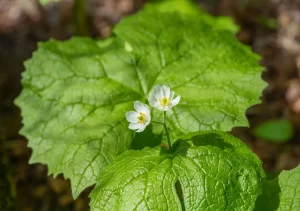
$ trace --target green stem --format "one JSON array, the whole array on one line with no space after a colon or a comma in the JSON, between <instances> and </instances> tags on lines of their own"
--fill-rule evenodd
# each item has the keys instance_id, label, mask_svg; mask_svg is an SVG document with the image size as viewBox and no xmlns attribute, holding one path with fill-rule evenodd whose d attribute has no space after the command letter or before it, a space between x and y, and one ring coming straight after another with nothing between
<instances>
[{"instance_id":1,"label":"green stem","mask_svg":"<svg viewBox=\"0 0 300 211\"><path fill-rule=\"evenodd\" d=\"M163 124L166 132L169 148L169 150L172 150L172 147L170 139L168 130L165 122L166 112L167 111L164 111L163 120Z\"/></svg>"},{"instance_id":2,"label":"green stem","mask_svg":"<svg viewBox=\"0 0 300 211\"><path fill-rule=\"evenodd\" d=\"M72 12L72 25L73 35L80 36L88 36L89 34L87 23L87 4L86 0L75 0L73 5Z\"/></svg>"},{"instance_id":3,"label":"green stem","mask_svg":"<svg viewBox=\"0 0 300 211\"><path fill-rule=\"evenodd\" d=\"M163 125L166 132L168 143L169 149L171 152L171 143L168 130L165 122L166 112L167 111L164 111L163 120L163 124L162 122L152 121L150 122Z\"/></svg>"}]
</instances>

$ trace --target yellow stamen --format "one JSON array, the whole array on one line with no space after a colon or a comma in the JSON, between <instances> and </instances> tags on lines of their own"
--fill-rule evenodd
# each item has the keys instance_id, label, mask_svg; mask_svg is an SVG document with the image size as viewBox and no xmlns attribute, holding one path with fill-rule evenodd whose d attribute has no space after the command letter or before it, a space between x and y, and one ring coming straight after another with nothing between
<instances>
[{"instance_id":1,"label":"yellow stamen","mask_svg":"<svg viewBox=\"0 0 300 211\"><path fill-rule=\"evenodd\" d=\"M139 124L143 124L146 120L146 114L145 114L141 112L139 114L141 115L137 117L138 121Z\"/></svg>"},{"instance_id":2,"label":"yellow stamen","mask_svg":"<svg viewBox=\"0 0 300 211\"><path fill-rule=\"evenodd\" d=\"M168 106L170 103L170 99L164 96L163 98L159 100L161 105L164 106Z\"/></svg>"}]
</instances>

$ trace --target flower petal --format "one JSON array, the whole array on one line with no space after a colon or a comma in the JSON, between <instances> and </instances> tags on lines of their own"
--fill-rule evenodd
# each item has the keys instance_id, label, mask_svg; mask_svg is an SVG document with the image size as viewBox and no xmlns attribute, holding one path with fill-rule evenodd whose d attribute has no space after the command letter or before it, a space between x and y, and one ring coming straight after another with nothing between
<instances>
[{"instance_id":1,"label":"flower petal","mask_svg":"<svg viewBox=\"0 0 300 211\"><path fill-rule=\"evenodd\" d=\"M163 97L165 97L169 98L170 96L170 87L169 87L165 85L163 85L162 88L163 93Z\"/></svg>"},{"instance_id":2,"label":"flower petal","mask_svg":"<svg viewBox=\"0 0 300 211\"><path fill-rule=\"evenodd\" d=\"M176 106L179 102L181 98L179 94L175 99L172 100L170 106L171 104L171 108L172 107Z\"/></svg>"},{"instance_id":3,"label":"flower petal","mask_svg":"<svg viewBox=\"0 0 300 211\"><path fill-rule=\"evenodd\" d=\"M140 128L135 132L143 132L147 125L140 125Z\"/></svg>"},{"instance_id":4,"label":"flower petal","mask_svg":"<svg viewBox=\"0 0 300 211\"><path fill-rule=\"evenodd\" d=\"M145 104L144 107L145 105L144 110L145 108L144 113L146 114L146 118L150 117L149 118L151 119L150 109L149 109L148 105Z\"/></svg>"},{"instance_id":5,"label":"flower petal","mask_svg":"<svg viewBox=\"0 0 300 211\"><path fill-rule=\"evenodd\" d=\"M148 100L151 106L154 107L155 103L157 103L158 102L161 95L162 95L161 90L161 89L160 85L156 85L152 90L149 95Z\"/></svg>"},{"instance_id":6,"label":"flower petal","mask_svg":"<svg viewBox=\"0 0 300 211\"><path fill-rule=\"evenodd\" d=\"M143 111L144 104L143 103L139 101L135 101L134 103L134 107L137 112L141 112L142 109Z\"/></svg>"},{"instance_id":7,"label":"flower petal","mask_svg":"<svg viewBox=\"0 0 300 211\"><path fill-rule=\"evenodd\" d=\"M154 106L157 102L157 99L153 96L149 96L148 100L150 105L153 107L156 107Z\"/></svg>"},{"instance_id":8,"label":"flower petal","mask_svg":"<svg viewBox=\"0 0 300 211\"><path fill-rule=\"evenodd\" d=\"M163 107L162 111L167 111L173 107L171 105L170 107L171 103L169 106Z\"/></svg>"},{"instance_id":9,"label":"flower petal","mask_svg":"<svg viewBox=\"0 0 300 211\"><path fill-rule=\"evenodd\" d=\"M140 112L141 112L145 114L147 115L145 116L150 115L150 111L148 105L144 104Z\"/></svg>"},{"instance_id":10,"label":"flower petal","mask_svg":"<svg viewBox=\"0 0 300 211\"><path fill-rule=\"evenodd\" d=\"M147 115L151 114L150 113L150 111L148 105L144 104L139 101L135 101L134 104L134 108L136 109L137 113L140 113L141 112Z\"/></svg>"},{"instance_id":11,"label":"flower petal","mask_svg":"<svg viewBox=\"0 0 300 211\"><path fill-rule=\"evenodd\" d=\"M162 110L162 112L164 107L159 103L161 102L155 102L153 106L155 108L159 110Z\"/></svg>"},{"instance_id":12,"label":"flower petal","mask_svg":"<svg viewBox=\"0 0 300 211\"><path fill-rule=\"evenodd\" d=\"M136 123L130 123L128 128L132 130L135 130L140 128L142 126L140 124Z\"/></svg>"},{"instance_id":13,"label":"flower petal","mask_svg":"<svg viewBox=\"0 0 300 211\"><path fill-rule=\"evenodd\" d=\"M137 117L139 116L139 113L138 113L134 111L130 111L126 113L125 116L128 122L137 123L138 121Z\"/></svg>"},{"instance_id":14,"label":"flower petal","mask_svg":"<svg viewBox=\"0 0 300 211\"><path fill-rule=\"evenodd\" d=\"M160 99L162 99L164 96L164 94L162 86L160 84L156 85L153 89L153 93L158 101L159 98Z\"/></svg>"},{"instance_id":15,"label":"flower petal","mask_svg":"<svg viewBox=\"0 0 300 211\"><path fill-rule=\"evenodd\" d=\"M178 104L180 100L180 96L177 96L174 100L173 98L175 94L175 92L171 90L169 86L163 85L162 86L158 84L159 85L154 86L152 90L149 95L148 100L150 105L155 108L162 111L166 111L170 109L174 106ZM171 101L170 104L161 105L161 102L165 102L163 101L167 100L163 98L165 97L169 99L166 99Z\"/></svg>"},{"instance_id":16,"label":"flower petal","mask_svg":"<svg viewBox=\"0 0 300 211\"><path fill-rule=\"evenodd\" d=\"M145 124L148 125L151 121L151 119L150 110L148 114L146 114L146 119Z\"/></svg>"},{"instance_id":17,"label":"flower petal","mask_svg":"<svg viewBox=\"0 0 300 211\"><path fill-rule=\"evenodd\" d=\"M170 101L172 101L175 94L175 92L173 90L170 94L170 99L169 97Z\"/></svg>"}]
</instances>

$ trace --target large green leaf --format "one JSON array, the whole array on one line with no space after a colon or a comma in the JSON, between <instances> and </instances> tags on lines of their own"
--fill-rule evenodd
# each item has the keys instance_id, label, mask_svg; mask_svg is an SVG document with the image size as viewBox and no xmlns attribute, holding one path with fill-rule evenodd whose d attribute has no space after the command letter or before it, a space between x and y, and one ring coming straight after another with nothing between
<instances>
[{"instance_id":1,"label":"large green leaf","mask_svg":"<svg viewBox=\"0 0 300 211\"><path fill-rule=\"evenodd\" d=\"M229 17L215 17L208 14L204 12L194 0L153 0L150 2L156 2L153 4L148 4L147 6L149 10L152 7L160 12L176 12L176 11L181 13L190 15L197 16L196 18L200 18L210 24L215 28L217 28L223 30L227 30L232 32L235 33L239 30L238 26L234 24L232 19Z\"/></svg>"},{"instance_id":2,"label":"large green leaf","mask_svg":"<svg viewBox=\"0 0 300 211\"><path fill-rule=\"evenodd\" d=\"M236 126L247 126L248 122L245 116L245 110L251 105L258 103L260 94L265 85L261 78L262 69L258 64L259 56L253 54L249 48L237 42L231 31L215 30L202 19L198 19L193 16L172 13L162 14L149 7L141 13L123 20L114 30L115 34L125 42L126 46L130 46L130 52L133 58L132 64L136 68L125 71L130 73L129 77L123 76L129 87L136 79L140 81L140 89L144 96L148 95L152 87L157 84L167 84L177 93L182 96L180 104L168 113L168 121L172 131L184 133L214 129L227 131ZM161 119L161 116L154 116L154 119ZM135 73L138 78L131 78ZM173 139L177 139L174 134Z\"/></svg>"},{"instance_id":3,"label":"large green leaf","mask_svg":"<svg viewBox=\"0 0 300 211\"><path fill-rule=\"evenodd\" d=\"M279 176L275 179L270 181L265 180L263 184L263 194L258 198L255 211L261 211L265 210L270 211L296 211L300 210L300 165L298 167L289 171L282 171Z\"/></svg>"},{"instance_id":4,"label":"large green leaf","mask_svg":"<svg viewBox=\"0 0 300 211\"><path fill-rule=\"evenodd\" d=\"M23 91L15 103L22 108L23 122L24 126L20 132L29 139L29 146L34 149L29 163L42 162L48 164L49 172L55 174L64 173L65 178L71 178L72 192L75 197L86 187L95 183L96 178L103 167L112 161L113 157L129 148L133 135L124 119L124 113L132 107L132 101L142 96L107 76L105 65L107 61L111 63L114 57L118 58L117 51L111 53L109 49L111 46L109 42L100 45L89 39L73 39L72 41L64 42L51 41L39 44L39 50L34 54L33 58L25 63L26 70L23 74Z\"/></svg>"},{"instance_id":5,"label":"large green leaf","mask_svg":"<svg viewBox=\"0 0 300 211\"><path fill-rule=\"evenodd\" d=\"M239 140L228 134L223 132L203 132L195 134L179 142L174 153L167 153L161 147L151 148L146 148L140 151L127 151L120 156L104 170L103 174L99 179L97 185L91 195L91 207L92 211L109 210L203 210L212 211L221 210L225 211L238 210L242 211L253 210L256 198L261 194L261 180L264 175L260 160L252 153L248 147Z\"/></svg>"},{"instance_id":6,"label":"large green leaf","mask_svg":"<svg viewBox=\"0 0 300 211\"><path fill-rule=\"evenodd\" d=\"M182 98L181 103L168 113L167 121L174 141L185 133L211 129L227 131L236 126L244 126L248 124L244 114L247 107L259 102L258 98L264 85L260 77L262 68L258 65L259 57L251 52L249 48L238 43L232 32L214 26L204 18L174 13L161 13L153 7L147 7L144 11L123 20L114 30L115 36L109 40L101 41L74 37L71 41L61 42L52 40L46 43L40 43L38 51L34 53L33 58L25 63L26 70L23 74L23 90L15 103L21 108L24 126L20 133L29 138L29 146L34 148L30 163L42 162L48 165L50 173L57 174L62 173L71 180L73 196L77 196L86 187L93 184L104 167L118 155L128 149L133 139L133 133L127 128L128 124L125 119L125 112L132 109L134 100L145 101L152 87L158 83L170 85ZM153 117L159 121L160 113L156 112ZM154 130L160 130L160 128L153 126Z\"/></svg>"}]
</instances>

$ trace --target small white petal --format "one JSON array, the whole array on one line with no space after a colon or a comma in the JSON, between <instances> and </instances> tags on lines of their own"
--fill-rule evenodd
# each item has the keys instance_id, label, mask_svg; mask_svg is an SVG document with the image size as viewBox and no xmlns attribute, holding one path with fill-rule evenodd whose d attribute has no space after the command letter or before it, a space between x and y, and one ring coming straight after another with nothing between
<instances>
[{"instance_id":1,"label":"small white petal","mask_svg":"<svg viewBox=\"0 0 300 211\"><path fill-rule=\"evenodd\" d=\"M147 125L141 125L139 129L135 131L138 132L143 132Z\"/></svg>"},{"instance_id":2,"label":"small white petal","mask_svg":"<svg viewBox=\"0 0 300 211\"><path fill-rule=\"evenodd\" d=\"M173 90L170 94L170 99L169 97L170 101L172 101L175 94L175 92Z\"/></svg>"},{"instance_id":3,"label":"small white petal","mask_svg":"<svg viewBox=\"0 0 300 211\"><path fill-rule=\"evenodd\" d=\"M151 121L151 118L150 109L148 115L146 112L146 119L145 124L148 125L149 125Z\"/></svg>"},{"instance_id":4,"label":"small white petal","mask_svg":"<svg viewBox=\"0 0 300 211\"><path fill-rule=\"evenodd\" d=\"M150 111L148 105L144 104L139 101L135 101L134 103L134 107L139 114L141 112L147 115L148 114L150 114Z\"/></svg>"},{"instance_id":5,"label":"small white petal","mask_svg":"<svg viewBox=\"0 0 300 211\"><path fill-rule=\"evenodd\" d=\"M150 110L148 106L149 105L144 104L141 110L139 111L141 112L145 114L146 114L146 116L150 114Z\"/></svg>"},{"instance_id":6,"label":"small white petal","mask_svg":"<svg viewBox=\"0 0 300 211\"><path fill-rule=\"evenodd\" d=\"M171 101L171 105L172 107L176 106L179 102L181 97L179 96L181 95L178 96L174 99Z\"/></svg>"},{"instance_id":7,"label":"small white petal","mask_svg":"<svg viewBox=\"0 0 300 211\"><path fill-rule=\"evenodd\" d=\"M157 84L159 85L156 85L153 89L153 93L156 99L162 99L164 96L163 90L161 85Z\"/></svg>"},{"instance_id":8,"label":"small white petal","mask_svg":"<svg viewBox=\"0 0 300 211\"><path fill-rule=\"evenodd\" d=\"M165 98L164 97L164 93L162 89L161 88L157 94L157 100Z\"/></svg>"},{"instance_id":9,"label":"small white petal","mask_svg":"<svg viewBox=\"0 0 300 211\"><path fill-rule=\"evenodd\" d=\"M130 123L128 128L132 130L134 130L139 129L141 125L137 123Z\"/></svg>"},{"instance_id":10,"label":"small white petal","mask_svg":"<svg viewBox=\"0 0 300 211\"><path fill-rule=\"evenodd\" d=\"M151 106L154 107L155 103L159 101L160 91L161 93L160 89L160 85L156 85L152 90L149 95L148 100Z\"/></svg>"},{"instance_id":11,"label":"small white petal","mask_svg":"<svg viewBox=\"0 0 300 211\"><path fill-rule=\"evenodd\" d=\"M156 92L160 90L161 89L161 85L159 84L157 84L157 85L153 87L153 91Z\"/></svg>"},{"instance_id":12,"label":"small white petal","mask_svg":"<svg viewBox=\"0 0 300 211\"><path fill-rule=\"evenodd\" d=\"M157 109L162 111L166 111L170 109L174 106L178 104L180 100L180 96L177 96L174 100L173 98L175 94L175 92L170 90L170 87L165 85L162 85L162 86L158 84L159 85L154 86L148 98L149 104L153 107Z\"/></svg>"},{"instance_id":13,"label":"small white petal","mask_svg":"<svg viewBox=\"0 0 300 211\"><path fill-rule=\"evenodd\" d=\"M152 98L154 97L152 96L148 98L149 104L153 107L155 107L156 102L157 104L157 99L156 98Z\"/></svg>"},{"instance_id":14,"label":"small white petal","mask_svg":"<svg viewBox=\"0 0 300 211\"><path fill-rule=\"evenodd\" d=\"M125 115L128 122L137 123L138 121L137 117L139 116L139 113L138 113L134 111L130 111L125 114Z\"/></svg>"},{"instance_id":15,"label":"small white petal","mask_svg":"<svg viewBox=\"0 0 300 211\"><path fill-rule=\"evenodd\" d=\"M167 107L163 107L163 111L167 111L172 107L169 106Z\"/></svg>"},{"instance_id":16,"label":"small white petal","mask_svg":"<svg viewBox=\"0 0 300 211\"><path fill-rule=\"evenodd\" d=\"M151 117L150 112L148 105L144 104L139 101L135 101L134 104L134 109L135 107L136 111L130 111L125 114L127 121L129 121L130 122L129 127L129 129L136 130L136 132L141 132L145 129L147 125L149 125L151 121ZM142 113L144 114L141 114Z\"/></svg>"},{"instance_id":17,"label":"small white petal","mask_svg":"<svg viewBox=\"0 0 300 211\"><path fill-rule=\"evenodd\" d=\"M170 87L169 87L165 85L163 85L162 88L163 93L163 97L165 97L169 98L170 96Z\"/></svg>"},{"instance_id":18,"label":"small white petal","mask_svg":"<svg viewBox=\"0 0 300 211\"><path fill-rule=\"evenodd\" d=\"M141 112L142 109L143 111L144 105L143 103L139 101L135 101L134 103L134 107L137 112Z\"/></svg>"},{"instance_id":19,"label":"small white petal","mask_svg":"<svg viewBox=\"0 0 300 211\"><path fill-rule=\"evenodd\" d=\"M162 111L164 110L164 107L159 103L161 102L155 102L153 106L155 108Z\"/></svg>"}]
</instances>

